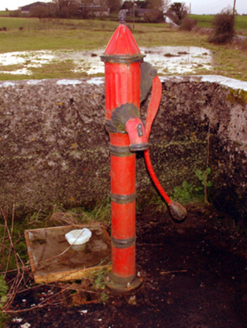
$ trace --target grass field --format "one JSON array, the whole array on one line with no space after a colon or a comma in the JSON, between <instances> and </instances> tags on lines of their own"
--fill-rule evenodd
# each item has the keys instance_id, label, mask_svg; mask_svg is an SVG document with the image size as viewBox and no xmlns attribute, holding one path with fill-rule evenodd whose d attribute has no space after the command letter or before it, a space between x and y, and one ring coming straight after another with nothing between
<instances>
[{"instance_id":1,"label":"grass field","mask_svg":"<svg viewBox=\"0 0 247 328\"><path fill-rule=\"evenodd\" d=\"M214 19L214 16L212 15L189 15L190 18L197 20L197 26L209 28L212 27L212 23ZM235 30L238 32L242 32L246 34L247 36L247 16L236 16L235 19Z\"/></svg>"},{"instance_id":2,"label":"grass field","mask_svg":"<svg viewBox=\"0 0 247 328\"><path fill-rule=\"evenodd\" d=\"M10 12L8 11L0 11L0 16L4 16L8 17Z\"/></svg>"},{"instance_id":3,"label":"grass field","mask_svg":"<svg viewBox=\"0 0 247 328\"><path fill-rule=\"evenodd\" d=\"M0 32L0 53L30 50L57 50L62 49L75 50L91 50L106 46L118 24L117 22L94 20L70 20L52 19L18 18L0 17L0 27L6 26L8 32ZM196 33L171 30L166 24L135 24L135 28L132 32L139 46L145 46L149 47L170 45L171 46L194 46L207 48L213 51L213 57L214 65L211 70L197 70L196 74L219 74L243 80L247 80L247 60L246 51L239 50L231 46L217 46L207 43L207 36ZM5 74L0 74L0 80L39 78L69 78L78 77L81 75L72 72L73 62L67 63L67 65L56 62L41 68L34 69L33 76ZM239 16L240 21L238 23L241 28L242 33L247 35L247 16ZM198 25L209 23L211 16L202 15L198 21ZM13 64L8 70L14 70ZM4 65L0 70L6 70ZM131 29L132 25L130 22L129 26Z\"/></svg>"}]
</instances>

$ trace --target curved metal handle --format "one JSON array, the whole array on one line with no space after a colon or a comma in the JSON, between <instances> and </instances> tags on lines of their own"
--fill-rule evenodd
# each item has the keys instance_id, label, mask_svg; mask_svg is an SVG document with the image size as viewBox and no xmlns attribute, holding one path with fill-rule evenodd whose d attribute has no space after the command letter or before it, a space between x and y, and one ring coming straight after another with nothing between
<instances>
[{"instance_id":1,"label":"curved metal handle","mask_svg":"<svg viewBox=\"0 0 247 328\"><path fill-rule=\"evenodd\" d=\"M149 150L148 149L144 151L144 155L146 163L147 168L152 179L156 187L166 202L168 206L170 213L172 217L175 221L181 221L185 219L187 212L185 208L180 204L171 200L162 187L153 169L151 161L150 156ZM153 80L152 87L152 91L151 98L148 109L145 127L147 138L149 138L150 133L153 122L158 110L161 98L162 90L162 86L160 80L157 75Z\"/></svg>"},{"instance_id":2,"label":"curved metal handle","mask_svg":"<svg viewBox=\"0 0 247 328\"><path fill-rule=\"evenodd\" d=\"M152 90L150 102L148 107L146 121L145 126L147 137L148 139L150 134L152 125L157 113L159 106L161 98L162 90L162 86L160 80L158 76L157 76L153 79L152 86Z\"/></svg>"}]
</instances>

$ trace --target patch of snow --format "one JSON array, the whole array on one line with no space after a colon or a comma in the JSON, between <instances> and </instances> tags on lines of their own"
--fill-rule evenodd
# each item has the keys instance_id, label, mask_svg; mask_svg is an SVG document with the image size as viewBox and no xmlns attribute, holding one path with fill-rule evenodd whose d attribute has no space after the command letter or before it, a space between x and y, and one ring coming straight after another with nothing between
<instances>
[{"instance_id":1,"label":"patch of snow","mask_svg":"<svg viewBox=\"0 0 247 328\"><path fill-rule=\"evenodd\" d=\"M74 85L81 84L82 82L78 80L74 80L65 79L57 81L57 84L62 85Z\"/></svg>"},{"instance_id":2,"label":"patch of snow","mask_svg":"<svg viewBox=\"0 0 247 328\"><path fill-rule=\"evenodd\" d=\"M104 54L104 48L91 51L77 51L69 50L49 51L45 50L37 51L31 51L13 52L0 54L0 62L1 68L10 65L16 65L16 70L9 71L5 70L0 71L0 73L13 74L32 75L31 67L40 67L45 64L49 64L54 60L62 62L68 60L73 61L74 67L73 71L79 73L85 73L92 75L100 73L104 74L104 64L100 59L100 55ZM145 61L149 62L156 68L161 80L165 81L170 74L179 75L195 73L200 69L211 69L212 61L212 55L211 51L205 48L195 47L181 47L164 46L162 47L152 47L154 48L144 47L140 48L141 52L145 54ZM205 81L218 83L234 89L241 89L247 91L247 82L237 80L221 76L213 75L198 76L203 83ZM74 85L83 83L79 80L73 79L63 79L56 82L60 85ZM99 85L104 83L104 77L97 77L87 80L87 83L92 84ZM0 87L4 87L15 86L15 82L0 82ZM43 80L28 80L27 84L38 84ZM182 78L177 75L176 78Z\"/></svg>"},{"instance_id":3,"label":"patch of snow","mask_svg":"<svg viewBox=\"0 0 247 328\"><path fill-rule=\"evenodd\" d=\"M3 70L0 73L11 74L17 74L32 75L32 68L41 67L46 64L49 64L53 61L59 62L72 61L74 65L73 72L78 73L87 73L87 75L104 74L104 64L99 57L104 53L104 49L98 49L91 51L80 51L66 50L48 51L44 50L38 51L32 51L12 52L0 54L0 66L16 65L16 70ZM159 75L166 74L183 74L195 72L197 68L211 69L212 55L210 50L204 48L194 47L181 47L164 46L151 48L145 47L140 48L141 52L146 53L146 60L156 67Z\"/></svg>"},{"instance_id":4,"label":"patch of snow","mask_svg":"<svg viewBox=\"0 0 247 328\"><path fill-rule=\"evenodd\" d=\"M2 82L4 83L0 83L0 87L4 87L15 86L15 83L11 82Z\"/></svg>"},{"instance_id":5,"label":"patch of snow","mask_svg":"<svg viewBox=\"0 0 247 328\"><path fill-rule=\"evenodd\" d=\"M44 80L29 80L28 79L27 84L32 85L36 85L43 81Z\"/></svg>"},{"instance_id":6,"label":"patch of snow","mask_svg":"<svg viewBox=\"0 0 247 328\"><path fill-rule=\"evenodd\" d=\"M86 83L98 85L103 84L105 79L102 77L95 77L97 78L92 78L86 81L88 82Z\"/></svg>"},{"instance_id":7,"label":"patch of snow","mask_svg":"<svg viewBox=\"0 0 247 328\"><path fill-rule=\"evenodd\" d=\"M178 80L182 80L181 81L183 80L183 76L159 76L161 82L165 82L170 80L172 78L170 77L175 78Z\"/></svg>"},{"instance_id":8,"label":"patch of snow","mask_svg":"<svg viewBox=\"0 0 247 328\"><path fill-rule=\"evenodd\" d=\"M211 51L205 48L197 47L191 47L181 46L177 47L169 46L164 46L162 47L157 47L151 48L145 47L141 47L140 50L146 54L145 60L153 65L157 70L159 75L166 74L184 74L193 73L199 69L211 69L212 59L212 55Z\"/></svg>"},{"instance_id":9,"label":"patch of snow","mask_svg":"<svg viewBox=\"0 0 247 328\"><path fill-rule=\"evenodd\" d=\"M204 82L216 83L227 87L238 90L239 89L246 91L247 91L247 82L226 77L218 75L195 75L190 77L191 79L189 80L193 81ZM160 78L161 82L164 82L172 80L171 79L181 80L182 82L183 78L182 76L161 76Z\"/></svg>"},{"instance_id":10,"label":"patch of snow","mask_svg":"<svg viewBox=\"0 0 247 328\"><path fill-rule=\"evenodd\" d=\"M201 80L202 82L206 82L217 83L221 85L224 85L233 89L241 89L245 91L247 91L247 82L234 79L222 76L214 75L204 75L206 76L202 76Z\"/></svg>"},{"instance_id":11,"label":"patch of snow","mask_svg":"<svg viewBox=\"0 0 247 328\"><path fill-rule=\"evenodd\" d=\"M3 66L16 65L20 65L25 66L21 69L18 69L14 71L0 71L0 73L9 74L15 74L31 75L32 73L31 69L29 68L36 67L41 67L45 64L49 64L54 58L53 52L51 51L45 50L42 50L38 51L30 51L12 52L0 54L0 64Z\"/></svg>"},{"instance_id":12,"label":"patch of snow","mask_svg":"<svg viewBox=\"0 0 247 328\"><path fill-rule=\"evenodd\" d=\"M4 74L8 74L21 75L32 75L32 72L26 68L21 68L23 69L18 69L14 71L0 71L0 73Z\"/></svg>"}]
</instances>

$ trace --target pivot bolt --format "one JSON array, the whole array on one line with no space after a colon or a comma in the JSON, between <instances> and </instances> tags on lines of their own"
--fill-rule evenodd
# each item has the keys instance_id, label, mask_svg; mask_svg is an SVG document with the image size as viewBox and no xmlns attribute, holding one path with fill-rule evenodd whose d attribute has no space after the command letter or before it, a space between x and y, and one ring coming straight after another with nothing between
<instances>
[{"instance_id":1,"label":"pivot bolt","mask_svg":"<svg viewBox=\"0 0 247 328\"><path fill-rule=\"evenodd\" d=\"M144 136L143 135L142 125L140 124L138 124L137 128L138 136L140 137Z\"/></svg>"},{"instance_id":2,"label":"pivot bolt","mask_svg":"<svg viewBox=\"0 0 247 328\"><path fill-rule=\"evenodd\" d=\"M137 272L137 276L140 277L141 277L141 272Z\"/></svg>"}]
</instances>

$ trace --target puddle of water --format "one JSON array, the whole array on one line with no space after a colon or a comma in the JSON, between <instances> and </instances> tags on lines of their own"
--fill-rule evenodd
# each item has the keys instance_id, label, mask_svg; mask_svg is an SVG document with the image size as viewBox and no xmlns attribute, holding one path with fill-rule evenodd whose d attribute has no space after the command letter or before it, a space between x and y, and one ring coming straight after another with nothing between
<instances>
[{"instance_id":1,"label":"puddle of water","mask_svg":"<svg viewBox=\"0 0 247 328\"><path fill-rule=\"evenodd\" d=\"M89 76L101 73L104 74L104 63L100 60L99 56L104 53L104 48L91 51L72 51L68 50L60 51L50 51L46 50L36 51L13 52L0 54L0 73L19 75L17 74L32 75L32 68L42 67L45 64L50 64L54 61L59 62L68 61L72 61L74 65L72 72L77 73L81 73L86 72ZM146 54L145 61L149 62L156 67L159 75L174 74L185 74L194 73L198 68L203 69L211 69L212 61L212 56L211 51L205 48L193 47L181 47L164 46L151 48L145 47L140 48L141 52ZM16 65L20 66L14 71L14 66L11 71L4 70L4 66L8 66L11 65Z\"/></svg>"},{"instance_id":2,"label":"puddle of water","mask_svg":"<svg viewBox=\"0 0 247 328\"><path fill-rule=\"evenodd\" d=\"M141 51L146 54L145 61L149 62L157 68L158 74L179 74L194 73L198 68L205 69L211 69L212 61L212 55L211 51L205 48L195 47L181 47L163 46L165 47L145 48L141 48Z\"/></svg>"},{"instance_id":3,"label":"puddle of water","mask_svg":"<svg viewBox=\"0 0 247 328\"><path fill-rule=\"evenodd\" d=\"M0 68L2 64L2 66L16 65L20 65L24 66L20 69L9 71L0 70L0 73L19 75L23 74L24 75L32 75L32 70L31 72L30 68L34 68L41 67L45 64L48 64L55 58L52 51L49 51L44 50L40 51L32 51L12 52L0 54Z\"/></svg>"}]
</instances>

